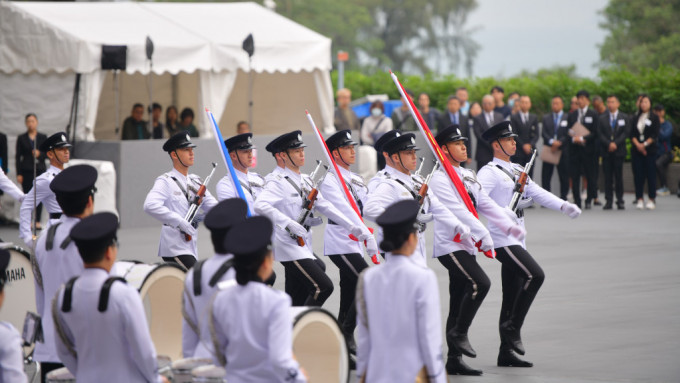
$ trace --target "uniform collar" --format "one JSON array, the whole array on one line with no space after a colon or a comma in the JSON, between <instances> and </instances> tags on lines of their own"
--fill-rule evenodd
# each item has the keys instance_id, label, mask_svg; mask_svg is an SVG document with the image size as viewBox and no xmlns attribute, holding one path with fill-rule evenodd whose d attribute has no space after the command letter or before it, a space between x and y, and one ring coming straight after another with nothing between
<instances>
[{"instance_id":1,"label":"uniform collar","mask_svg":"<svg viewBox=\"0 0 680 383\"><path fill-rule=\"evenodd\" d=\"M170 174L176 178L184 180L186 182L188 179L188 173L187 176L186 176L181 173L176 169L175 170L174 166L170 172Z\"/></svg>"},{"instance_id":2,"label":"uniform collar","mask_svg":"<svg viewBox=\"0 0 680 383\"><path fill-rule=\"evenodd\" d=\"M67 223L75 223L73 224L80 222L81 218L67 216L66 214L62 214L60 218L59 219L60 222Z\"/></svg>"},{"instance_id":3,"label":"uniform collar","mask_svg":"<svg viewBox=\"0 0 680 383\"><path fill-rule=\"evenodd\" d=\"M88 279L92 279L107 278L109 275L109 271L108 273L105 269L99 268L86 268L82 271L81 276L84 278Z\"/></svg>"},{"instance_id":4,"label":"uniform collar","mask_svg":"<svg viewBox=\"0 0 680 383\"><path fill-rule=\"evenodd\" d=\"M493 162L507 169L512 170L513 170L513 164L510 162L505 161L500 159L496 157L494 157L493 160Z\"/></svg>"},{"instance_id":5,"label":"uniform collar","mask_svg":"<svg viewBox=\"0 0 680 383\"><path fill-rule=\"evenodd\" d=\"M338 168L341 174L345 180L349 182L350 179L351 181L352 173L352 172L340 166L338 166Z\"/></svg>"},{"instance_id":6,"label":"uniform collar","mask_svg":"<svg viewBox=\"0 0 680 383\"><path fill-rule=\"evenodd\" d=\"M395 255L390 252L386 253L386 264L396 264L396 265L408 263L412 263L414 255L409 256L401 255Z\"/></svg>"},{"instance_id":7,"label":"uniform collar","mask_svg":"<svg viewBox=\"0 0 680 383\"><path fill-rule=\"evenodd\" d=\"M51 164L48 170L48 172L53 174L56 175L58 174L63 170Z\"/></svg>"},{"instance_id":8,"label":"uniform collar","mask_svg":"<svg viewBox=\"0 0 680 383\"><path fill-rule=\"evenodd\" d=\"M283 171L284 176L286 176L294 180L295 181L299 182L301 181L302 173L299 173L299 174L293 171L286 167Z\"/></svg>"},{"instance_id":9,"label":"uniform collar","mask_svg":"<svg viewBox=\"0 0 680 383\"><path fill-rule=\"evenodd\" d=\"M248 182L248 174L240 171L241 170L235 169L234 169L236 172L236 176L237 174L238 179L243 181Z\"/></svg>"},{"instance_id":10,"label":"uniform collar","mask_svg":"<svg viewBox=\"0 0 680 383\"><path fill-rule=\"evenodd\" d=\"M401 180L402 182L406 182L411 183L412 181L411 175L409 173L408 175L403 173L388 165L386 165L385 168L385 172L390 175L390 177Z\"/></svg>"}]
</instances>

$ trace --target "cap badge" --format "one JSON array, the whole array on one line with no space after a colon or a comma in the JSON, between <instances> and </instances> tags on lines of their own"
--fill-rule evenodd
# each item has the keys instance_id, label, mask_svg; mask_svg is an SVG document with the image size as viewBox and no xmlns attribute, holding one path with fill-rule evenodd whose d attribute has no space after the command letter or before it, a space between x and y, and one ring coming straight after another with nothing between
<instances>
[{"instance_id":1,"label":"cap badge","mask_svg":"<svg viewBox=\"0 0 680 383\"><path fill-rule=\"evenodd\" d=\"M297 140L299 141L303 141L302 140L301 134L298 134L297 136Z\"/></svg>"},{"instance_id":2,"label":"cap badge","mask_svg":"<svg viewBox=\"0 0 680 383\"><path fill-rule=\"evenodd\" d=\"M414 144L415 144L415 138L413 137L411 137L411 143Z\"/></svg>"},{"instance_id":3,"label":"cap badge","mask_svg":"<svg viewBox=\"0 0 680 383\"><path fill-rule=\"evenodd\" d=\"M62 134L61 136L61 140L64 142L66 142L66 138L65 135Z\"/></svg>"},{"instance_id":4,"label":"cap badge","mask_svg":"<svg viewBox=\"0 0 680 383\"><path fill-rule=\"evenodd\" d=\"M511 133L513 133L512 126L510 125L508 125L508 131Z\"/></svg>"},{"instance_id":5,"label":"cap badge","mask_svg":"<svg viewBox=\"0 0 680 383\"><path fill-rule=\"evenodd\" d=\"M247 138L247 142L248 144L252 144L252 139L249 135Z\"/></svg>"},{"instance_id":6,"label":"cap badge","mask_svg":"<svg viewBox=\"0 0 680 383\"><path fill-rule=\"evenodd\" d=\"M348 132L346 133L347 139L351 139L351 134Z\"/></svg>"},{"instance_id":7,"label":"cap badge","mask_svg":"<svg viewBox=\"0 0 680 383\"><path fill-rule=\"evenodd\" d=\"M398 132L395 132L395 137L399 137L402 135Z\"/></svg>"},{"instance_id":8,"label":"cap badge","mask_svg":"<svg viewBox=\"0 0 680 383\"><path fill-rule=\"evenodd\" d=\"M460 129L455 130L457 131L457 135L461 136L462 135Z\"/></svg>"},{"instance_id":9,"label":"cap badge","mask_svg":"<svg viewBox=\"0 0 680 383\"><path fill-rule=\"evenodd\" d=\"M186 137L186 141L190 141L190 136L188 134L184 137Z\"/></svg>"}]
</instances>

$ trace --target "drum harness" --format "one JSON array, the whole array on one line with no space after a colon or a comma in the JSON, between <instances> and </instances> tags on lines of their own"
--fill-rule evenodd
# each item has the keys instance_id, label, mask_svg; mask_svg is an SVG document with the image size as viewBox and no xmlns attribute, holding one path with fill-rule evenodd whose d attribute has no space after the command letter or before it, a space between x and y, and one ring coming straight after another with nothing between
<instances>
[{"instance_id":1,"label":"drum harness","mask_svg":"<svg viewBox=\"0 0 680 383\"><path fill-rule=\"evenodd\" d=\"M200 296L202 293L201 285L202 275L202 268L206 260L204 259L196 263L193 268L193 290L195 296ZM209 287L215 287L222 277L227 273L229 269L233 267L233 257L224 262L210 279L208 283ZM183 317L187 323L196 334L200 334L198 325L191 320L186 309L186 300L188 299L190 306L195 309L190 295L182 294L182 313Z\"/></svg>"}]
</instances>

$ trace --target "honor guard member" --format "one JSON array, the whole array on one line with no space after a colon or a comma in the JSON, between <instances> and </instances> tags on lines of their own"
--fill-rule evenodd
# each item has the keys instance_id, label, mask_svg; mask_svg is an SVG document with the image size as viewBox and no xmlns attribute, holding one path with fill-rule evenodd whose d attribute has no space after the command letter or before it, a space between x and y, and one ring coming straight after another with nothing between
<instances>
[{"instance_id":1,"label":"honor guard member","mask_svg":"<svg viewBox=\"0 0 680 383\"><path fill-rule=\"evenodd\" d=\"M7 177L3 170L0 167L0 191L9 194L10 196L21 204L25 196L19 187Z\"/></svg>"},{"instance_id":2,"label":"honor guard member","mask_svg":"<svg viewBox=\"0 0 680 383\"><path fill-rule=\"evenodd\" d=\"M219 283L220 290L215 295L210 310L210 327L213 338L216 364L226 367L226 380L230 382L307 382L306 376L292 354L292 329L290 316L291 298L284 293L266 286L263 282L268 279L273 271L272 243L273 225L268 218L262 216L250 217L244 222L233 227L228 233L224 243L225 249L234 254L235 279Z\"/></svg>"},{"instance_id":3,"label":"honor guard member","mask_svg":"<svg viewBox=\"0 0 680 383\"><path fill-rule=\"evenodd\" d=\"M212 357L212 343L207 325L207 310L210 302L217 289L217 284L222 281L234 278L233 263L233 256L224 248L224 240L230 228L243 222L247 216L247 205L241 198L231 198L220 202L207 213L204 222L205 226L210 230L215 255L207 259L198 261L191 270L187 273L184 284L183 302L182 349L184 358L197 357Z\"/></svg>"},{"instance_id":4,"label":"honor guard member","mask_svg":"<svg viewBox=\"0 0 680 383\"><path fill-rule=\"evenodd\" d=\"M36 246L35 260L37 269L36 275L42 275L42 287L36 285L36 305L38 313L41 317L44 342L36 343L33 358L41 364L41 373L43 382L47 373L63 366L57 353L55 342L56 338L52 315L50 315L50 305L59 287L73 277L80 275L83 270L83 264L76 247L70 236L71 229L79 222L93 213L94 203L95 183L97 179L97 170L90 165L74 165L60 172L49 185L63 214L60 218L41 234L37 241Z\"/></svg>"},{"instance_id":5,"label":"honor guard member","mask_svg":"<svg viewBox=\"0 0 680 383\"><path fill-rule=\"evenodd\" d=\"M525 241L508 235L506 229L498 226L494 221L489 221L489 228L496 250L497 258L502 264L501 274L503 295L499 326L501 343L497 362L498 366L521 367L531 367L532 363L522 360L513 353L524 355L525 351L521 339L520 332L525 318L536 295L544 280L544 272L527 250ZM495 158L479 171L478 178L484 190L499 205L505 207L509 205L513 196L515 184L523 170L522 166L510 162L510 157L516 153L515 135L509 121L503 121L484 132L483 137L493 148ZM577 206L559 198L539 186L528 178L524 191L524 195L518 207L515 219L524 228L524 215L522 207L530 205L534 202L551 209L560 211L572 218L578 217L581 211Z\"/></svg>"},{"instance_id":6,"label":"honor guard member","mask_svg":"<svg viewBox=\"0 0 680 383\"><path fill-rule=\"evenodd\" d=\"M364 217L373 221L383 213L387 207L398 201L408 199L419 200L419 186L411 176L411 171L415 170L417 163L415 137L414 133L405 133L383 144L382 150L388 153L391 162L386 165L384 175L375 189L370 191L364 209ZM426 265L425 234L426 223L436 220L447 229L452 239L456 234L460 234L463 241L470 237L470 228L459 221L437 198L432 192L428 191L422 204L418 219L421 228L418 233L419 241L413 259ZM379 229L376 238L381 239L381 234Z\"/></svg>"},{"instance_id":7,"label":"honor guard member","mask_svg":"<svg viewBox=\"0 0 680 383\"><path fill-rule=\"evenodd\" d=\"M225 145L228 151L238 178L247 198L248 206L253 206L255 200L264 186L265 180L258 174L247 170L253 166L253 151L255 147L252 143L252 133L244 133L225 140ZM225 200L229 198L238 198L236 191L231 178L229 175L225 175L216 185L217 197L219 201Z\"/></svg>"},{"instance_id":8,"label":"honor guard member","mask_svg":"<svg viewBox=\"0 0 680 383\"><path fill-rule=\"evenodd\" d=\"M424 368L427 381L441 383L447 381L441 350L442 346L439 295L436 275L421 262L414 259L420 236L418 232L420 227L417 217L421 208L414 200L402 200L388 207L376 220L383 230L384 238L379 245L386 254L386 264L365 270L359 277L356 300L357 304L358 339L357 346L357 375L361 381L379 383L414 382Z\"/></svg>"},{"instance_id":9,"label":"honor guard member","mask_svg":"<svg viewBox=\"0 0 680 383\"><path fill-rule=\"evenodd\" d=\"M50 167L42 174L36 178L34 187L26 195L21 205L20 212L20 230L19 237L31 248L35 240L31 231L32 226L31 215L34 207L41 203L45 206L49 214L49 224L55 223L60 218L62 211L56 200L54 195L49 186L52 181L64 168L64 164L69 163L70 155L69 149L73 146L67 141L65 132L60 132L54 134L46 139L39 148L40 151L46 154L50 162Z\"/></svg>"},{"instance_id":10,"label":"honor guard member","mask_svg":"<svg viewBox=\"0 0 680 383\"><path fill-rule=\"evenodd\" d=\"M356 285L358 276L368 265L363 258L363 247L361 242L351 240L349 231L329 220L325 228L324 243L324 252L338 268L340 273L340 305L338 319L347 340L351 353L355 354L356 348L354 337L354 332L356 325L356 312L354 302L356 294ZM326 144L344 179L346 186L361 212L367 193L367 189L361 177L350 170L350 166L356 162L355 147L357 143L353 141L349 130L343 130L334 134L327 139ZM338 177L329 174L320 187L325 199L336 207L347 217L356 216L339 181ZM366 244L370 256L379 253L375 239L371 236Z\"/></svg>"},{"instance_id":11,"label":"honor guard member","mask_svg":"<svg viewBox=\"0 0 680 383\"><path fill-rule=\"evenodd\" d=\"M265 183L269 182L272 178L279 178L285 169L285 163L283 159L283 154L277 150L278 144L281 138L285 136L285 134L278 137L271 141L265 148L267 151L271 153L274 158L276 165L272 171L267 175L265 177Z\"/></svg>"},{"instance_id":12,"label":"honor guard member","mask_svg":"<svg viewBox=\"0 0 680 383\"><path fill-rule=\"evenodd\" d=\"M73 254L79 253L84 269L80 276L71 278L58 292L51 306L51 310L58 335L57 348L60 358L78 382L162 382L167 381L159 376L154 346L151 339L142 301L137 290L126 284L124 279L109 274L117 256L117 236L118 219L114 214L106 212L93 215L76 224L69 234L77 247Z\"/></svg>"},{"instance_id":13,"label":"honor guard member","mask_svg":"<svg viewBox=\"0 0 680 383\"><path fill-rule=\"evenodd\" d=\"M475 240L481 240L480 250L485 251L493 250L494 244L489 232L480 220L469 211L444 170L439 168L431 179L430 187L442 203L465 224L470 227L474 239L458 242L452 241L450 231L443 229L435 220L434 247L434 254L442 265L449 271L449 312L446 324L448 354L446 369L449 375L481 375L482 371L470 367L462 359L462 355L476 358L476 353L469 342L467 332L490 287L490 280L477 261L476 256L478 250L475 246ZM523 238L525 230L513 220L487 195L478 181L474 171L460 166L467 161L467 138L462 135L458 125L451 125L437 133L436 140L446 158L450 162L464 186L477 211L508 233Z\"/></svg>"},{"instance_id":14,"label":"honor guard member","mask_svg":"<svg viewBox=\"0 0 680 383\"><path fill-rule=\"evenodd\" d=\"M168 153L172 161L173 169L157 178L144 203L144 211L162 223L161 234L158 255L168 262L177 263L189 270L197 260L197 223L201 221L204 216L217 202L207 189L200 210L192 224L184 219L203 181L197 175L188 173L190 167L194 165L194 149L196 145L192 143L188 132L184 131L176 134L169 138L163 145L163 150ZM192 237L187 241L185 234Z\"/></svg>"},{"instance_id":15,"label":"honor guard member","mask_svg":"<svg viewBox=\"0 0 680 383\"><path fill-rule=\"evenodd\" d=\"M275 149L284 161L286 168L279 178L274 178L269 181L255 203L255 213L269 217L277 228L274 238L276 250L275 256L284 266L286 275L285 290L292 298L293 306L321 306L333 291L333 285L321 266L323 262L315 258L310 242L311 238L306 227L296 221L301 211L303 203L313 187L310 177L300 172L301 167L305 165L304 144L301 139L301 131L294 131L281 136ZM320 212L340 226L347 230L361 241L369 239L372 235L356 215L347 218L319 192L313 210ZM293 236L304 238L305 245L300 247Z\"/></svg>"},{"instance_id":16,"label":"honor guard member","mask_svg":"<svg viewBox=\"0 0 680 383\"><path fill-rule=\"evenodd\" d=\"M383 147L384 143L389 141L394 138L399 136L403 133L398 130L392 130L385 133L375 142L374 147L376 151L378 156L382 156L384 158L386 165L394 166L390 157L388 153L383 151ZM378 171L368 182L367 187L369 192L373 191L379 182L381 178L385 175L385 169L383 169Z\"/></svg>"},{"instance_id":17,"label":"honor guard member","mask_svg":"<svg viewBox=\"0 0 680 383\"><path fill-rule=\"evenodd\" d=\"M12 324L5 322L0 322L0 382L24 383L28 381L24 372L23 353L22 346L23 342L19 334ZM0 309L1 311L5 296L4 287L7 277L7 270L10 260L10 254L8 250L4 249L0 249Z\"/></svg>"}]
</instances>

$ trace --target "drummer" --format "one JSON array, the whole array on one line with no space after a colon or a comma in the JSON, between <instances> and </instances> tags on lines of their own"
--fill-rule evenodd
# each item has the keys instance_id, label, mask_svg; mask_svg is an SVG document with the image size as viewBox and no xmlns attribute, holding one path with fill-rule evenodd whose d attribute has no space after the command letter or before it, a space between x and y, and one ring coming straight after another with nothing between
<instances>
[{"instance_id":1,"label":"drummer","mask_svg":"<svg viewBox=\"0 0 680 383\"><path fill-rule=\"evenodd\" d=\"M387 253L385 265L366 269L360 276L357 288L357 320L358 324L357 361L357 377L367 382L413 382L424 367L430 382L446 382L447 378L442 359L442 345L439 292L435 273L413 257L419 241L417 217L419 209L418 203L412 200L402 200L388 207L375 221L383 228L383 239L379 245Z\"/></svg>"},{"instance_id":2,"label":"drummer","mask_svg":"<svg viewBox=\"0 0 680 383\"><path fill-rule=\"evenodd\" d=\"M22 341L20 336L16 329L10 323L4 322L0 322L0 358L0 382L10 382L23 383L27 382L27 378L24 372L23 356L22 351ZM1 311L5 295L4 290L4 286L6 282L6 272L10 259L10 253L5 249L0 249L0 309Z\"/></svg>"},{"instance_id":3,"label":"drummer","mask_svg":"<svg viewBox=\"0 0 680 383\"><path fill-rule=\"evenodd\" d=\"M232 228L227 235L224 243L227 250L234 254L235 280L220 283L220 290L216 295L210 310L210 326L215 347L215 359L217 364L226 367L226 381L231 382L307 382L305 373L294 359L292 351L292 329L290 316L291 298L283 292L267 287L263 282L271 276L274 261L271 238L273 233L273 225L267 217L255 216Z\"/></svg>"},{"instance_id":4,"label":"drummer","mask_svg":"<svg viewBox=\"0 0 680 383\"><path fill-rule=\"evenodd\" d=\"M38 313L42 318L42 326L44 342L36 343L33 358L41 364L41 373L43 382L48 372L63 367L56 350L53 319L50 313L50 307L52 300L60 286L68 281L71 277L80 275L83 270L83 263L69 234L73 226L93 213L94 203L95 183L97 179L97 172L94 167L87 165L75 165L64 170L55 177L50 186L63 213L59 220L40 235L37 242L35 255L37 267L36 275L42 275L42 287L36 282L36 305Z\"/></svg>"},{"instance_id":5,"label":"drummer","mask_svg":"<svg viewBox=\"0 0 680 383\"><path fill-rule=\"evenodd\" d=\"M244 200L237 198L231 198L220 202L207 213L204 224L211 232L211 237L215 253L213 257L197 262L187 274L185 279L183 299L182 350L184 358L197 357L211 357L212 346L208 327L203 325L207 323L206 309L217 289L218 282L234 278L233 263L233 256L224 247L224 240L230 228L245 221L247 214L247 206Z\"/></svg>"},{"instance_id":6,"label":"drummer","mask_svg":"<svg viewBox=\"0 0 680 383\"><path fill-rule=\"evenodd\" d=\"M158 372L155 349L151 339L142 301L137 290L133 286L128 286L122 278L109 275L117 256L117 235L118 219L113 213L97 213L81 221L70 231L71 238L77 247L84 269L80 276L71 278L57 293L51 309L58 335L57 350L60 358L78 382L168 382Z\"/></svg>"}]
</instances>

